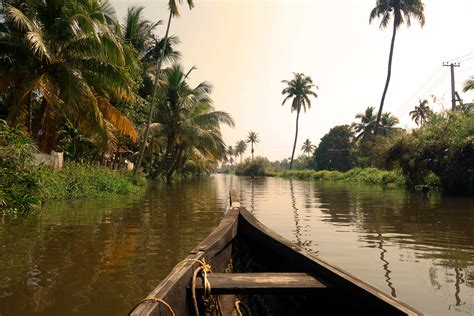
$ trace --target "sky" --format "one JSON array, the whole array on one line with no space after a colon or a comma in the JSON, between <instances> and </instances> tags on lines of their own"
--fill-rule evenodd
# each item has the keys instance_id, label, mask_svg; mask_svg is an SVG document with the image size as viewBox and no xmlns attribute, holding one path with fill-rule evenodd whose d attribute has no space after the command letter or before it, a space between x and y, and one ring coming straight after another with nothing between
<instances>
[{"instance_id":1,"label":"sky","mask_svg":"<svg viewBox=\"0 0 474 316\"><path fill-rule=\"evenodd\" d=\"M300 115L297 153L307 138L315 144L334 126L353 123L356 114L371 106L378 108L385 82L392 29L380 30L378 21L369 22L369 14L376 0L195 0L195 7L191 12L185 4L181 6L181 17L172 21L171 34L177 35L182 42L177 48L182 54L181 62L185 68L197 67L189 79L193 85L209 80L214 86L213 98L215 109L230 113L236 121L235 128L223 127L224 139L228 145L234 145L238 140L245 139L250 130L258 133L261 142L255 146L255 154L277 160L290 157L295 134L296 112L290 113L290 102L282 106L284 85L281 80L291 80L295 71L311 76L317 87L318 98L312 100L311 109ZM400 127L409 128L415 127L408 114L418 103L418 99L437 95L438 103L430 105L436 110L449 109L451 105L450 75L449 67L443 67L443 62L461 62L461 67L455 69L456 89L465 101L474 101L474 93L462 94L462 85L474 72L474 0L425 0L426 25L422 28L413 20L411 27L402 26L396 37L392 76L384 108L400 119ZM128 6L143 5L145 17L152 21L168 19L167 0L110 0L122 21ZM157 34L163 37L165 29L164 25L157 28Z\"/></svg>"}]
</instances>

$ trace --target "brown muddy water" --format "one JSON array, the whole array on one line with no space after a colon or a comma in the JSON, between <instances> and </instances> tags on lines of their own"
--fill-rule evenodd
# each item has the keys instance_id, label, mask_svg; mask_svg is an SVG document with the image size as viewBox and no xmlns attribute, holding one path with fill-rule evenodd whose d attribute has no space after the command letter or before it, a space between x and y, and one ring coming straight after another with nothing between
<instances>
[{"instance_id":1,"label":"brown muddy water","mask_svg":"<svg viewBox=\"0 0 474 316\"><path fill-rule=\"evenodd\" d=\"M289 180L277 178L250 179L226 175L215 175L208 178L174 184L153 186L142 196L98 200L48 203L40 214L24 218L19 218L0 223L0 315L125 315L138 299L146 296L186 254L218 224L227 206L229 188L237 190L244 205L263 223L318 256L430 315L474 315L474 199L433 196L426 198L396 190L384 190L378 187Z\"/></svg>"}]
</instances>

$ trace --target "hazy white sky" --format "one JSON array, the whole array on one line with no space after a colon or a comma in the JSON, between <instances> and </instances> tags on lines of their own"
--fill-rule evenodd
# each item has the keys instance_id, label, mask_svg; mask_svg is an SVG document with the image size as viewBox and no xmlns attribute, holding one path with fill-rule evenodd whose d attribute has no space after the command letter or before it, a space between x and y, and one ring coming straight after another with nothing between
<instances>
[{"instance_id":1,"label":"hazy white sky","mask_svg":"<svg viewBox=\"0 0 474 316\"><path fill-rule=\"evenodd\" d=\"M292 78L292 72L301 72L311 76L319 87L317 99L313 100L311 110L301 115L297 152L306 138L317 144L322 136L333 126L351 123L358 112L362 112L368 106L378 107L385 82L391 33L391 28L384 31L379 30L377 21L369 26L369 14L376 0L195 0L195 8L190 12L185 4L181 8L182 16L172 22L171 33L179 36L182 42L178 48L183 54L182 63L188 68L194 65L198 67L191 77L194 84L206 80L212 82L215 88L213 97L216 108L231 113L236 122L236 128L223 128L226 144L234 145L237 140L244 139L250 130L258 132L261 142L255 147L256 154L266 156L273 160L290 156L294 138L296 113L290 113L289 103L282 107L282 80ZM450 85L449 68L441 66L444 61L461 61L461 67L456 69L456 89L461 92L463 82L474 73L474 0L424 0L426 23L423 29L415 21L410 28L402 27L396 40L392 77L384 108L400 118L400 127L414 127L408 115L420 97L425 98L432 94L444 99L435 108L450 107ZM167 18L167 0L111 0L120 18L124 17L127 7L133 5L144 5L146 18L154 21ZM473 93L460 95L467 101L474 99ZM164 25L157 30L163 35Z\"/></svg>"}]
</instances>

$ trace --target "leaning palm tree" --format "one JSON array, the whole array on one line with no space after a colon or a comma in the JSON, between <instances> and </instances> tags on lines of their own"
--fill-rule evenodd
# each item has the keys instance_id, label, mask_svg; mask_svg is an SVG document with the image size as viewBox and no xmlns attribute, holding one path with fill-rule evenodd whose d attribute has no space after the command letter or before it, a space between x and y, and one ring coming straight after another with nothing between
<instances>
[{"instance_id":1,"label":"leaning palm tree","mask_svg":"<svg viewBox=\"0 0 474 316\"><path fill-rule=\"evenodd\" d=\"M429 116L432 112L428 104L428 102L425 98L425 100L419 100L419 105L415 106L414 110L410 111L409 113L411 116L412 120L414 120L416 124L422 127L425 122L427 121Z\"/></svg>"},{"instance_id":2,"label":"leaning palm tree","mask_svg":"<svg viewBox=\"0 0 474 316\"><path fill-rule=\"evenodd\" d=\"M370 137L375 125L376 119L374 113L375 107L367 107L365 112L356 114L355 118L360 120L360 122L354 122L351 127L356 134L356 140L365 140Z\"/></svg>"},{"instance_id":3,"label":"leaning palm tree","mask_svg":"<svg viewBox=\"0 0 474 316\"><path fill-rule=\"evenodd\" d=\"M243 154L244 154L247 148L247 143L243 140L241 140L236 143L235 151L237 156L240 156L240 163L242 163Z\"/></svg>"},{"instance_id":4,"label":"leaning palm tree","mask_svg":"<svg viewBox=\"0 0 474 316\"><path fill-rule=\"evenodd\" d=\"M251 131L249 131L246 142L251 144L251 148L252 162L254 158L254 145L255 143L259 143L260 141L258 138L258 133Z\"/></svg>"},{"instance_id":5,"label":"leaning palm tree","mask_svg":"<svg viewBox=\"0 0 474 316\"><path fill-rule=\"evenodd\" d=\"M185 73L180 65L174 65L160 73L160 84L158 110L155 125L159 127L159 135L163 150L160 155L162 159L152 176L163 175L169 182L174 172L181 170L189 159L197 160L214 161L222 160L226 154L226 147L223 141L220 129L222 123L233 127L234 121L228 113L214 110L210 96L213 87L205 81L193 88L188 84L187 79L190 73L194 68Z\"/></svg>"},{"instance_id":6,"label":"leaning palm tree","mask_svg":"<svg viewBox=\"0 0 474 316\"><path fill-rule=\"evenodd\" d=\"M134 169L134 177L139 170L144 154L150 126L152 123L156 96L157 92L158 80L162 65L166 49L168 45L168 37L172 18L181 16L178 9L177 0L169 0L168 4L169 8L169 14L166 31L164 36L162 48L159 57L156 61L155 74L155 78L153 86L153 90L151 98L148 120L143 137L143 141L142 145L140 149L139 157ZM188 6L191 10L194 6L193 0L187 0ZM178 0L180 4L184 0Z\"/></svg>"},{"instance_id":7,"label":"leaning palm tree","mask_svg":"<svg viewBox=\"0 0 474 316\"><path fill-rule=\"evenodd\" d=\"M378 129L383 109L384 103L390 80L394 47L397 29L403 24L406 23L408 27L411 25L411 18L413 17L417 19L422 27L425 25L424 7L424 3L420 0L376 0L376 6L371 12L369 22L370 23L376 18L382 19L379 26L381 30L388 27L391 20L393 17L393 30L390 49L388 65L388 71L385 85L382 96L373 134L377 134Z\"/></svg>"},{"instance_id":8,"label":"leaning palm tree","mask_svg":"<svg viewBox=\"0 0 474 316\"><path fill-rule=\"evenodd\" d=\"M291 81L285 80L281 81L287 84L287 87L282 90L282 94L286 96L283 101L282 106L288 99L293 98L291 108L291 112L297 111L296 122L296 128L295 137L289 169L291 170L293 162L295 150L297 142L298 132L299 115L302 108L306 113L306 108L310 109L311 105L310 96L317 98L317 94L310 89L318 87L314 85L310 76L306 76L302 73L294 73L294 77Z\"/></svg>"},{"instance_id":9,"label":"leaning palm tree","mask_svg":"<svg viewBox=\"0 0 474 316\"><path fill-rule=\"evenodd\" d=\"M312 154L316 147L317 146L313 145L309 139L306 139L306 140L301 148L302 151L309 156Z\"/></svg>"}]
</instances>

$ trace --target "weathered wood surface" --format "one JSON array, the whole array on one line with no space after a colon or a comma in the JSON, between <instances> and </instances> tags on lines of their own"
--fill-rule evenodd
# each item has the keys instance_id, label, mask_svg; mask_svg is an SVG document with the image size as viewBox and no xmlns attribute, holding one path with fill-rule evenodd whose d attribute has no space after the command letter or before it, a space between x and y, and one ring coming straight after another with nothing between
<instances>
[{"instance_id":1,"label":"weathered wood surface","mask_svg":"<svg viewBox=\"0 0 474 316\"><path fill-rule=\"evenodd\" d=\"M310 292L316 289L323 289L327 287L312 276L306 273L213 273L206 275L212 289L211 294L223 294L276 294L293 293L298 294ZM198 282L196 289L202 291L202 283Z\"/></svg>"}]
</instances>

